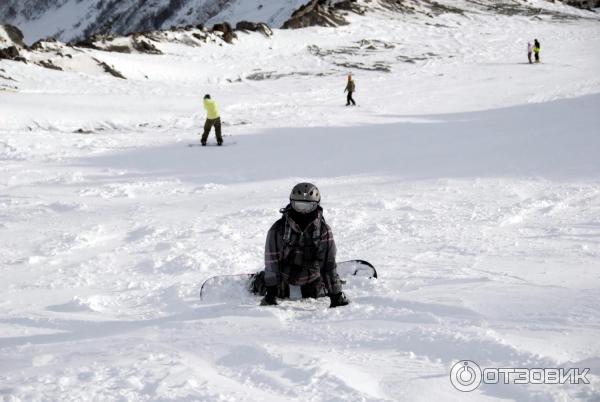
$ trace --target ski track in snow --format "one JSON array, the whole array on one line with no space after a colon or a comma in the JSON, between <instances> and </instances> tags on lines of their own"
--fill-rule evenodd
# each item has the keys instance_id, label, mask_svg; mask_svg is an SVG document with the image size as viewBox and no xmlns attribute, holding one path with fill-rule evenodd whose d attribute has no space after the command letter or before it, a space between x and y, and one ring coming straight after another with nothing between
<instances>
[{"instance_id":1,"label":"ski track in snow","mask_svg":"<svg viewBox=\"0 0 600 402\"><path fill-rule=\"evenodd\" d=\"M597 21L536 22L547 65L521 66L524 33L533 30L530 18L476 15L468 21L449 14L438 18L448 29L409 23L381 31L379 16L356 17L353 25L332 30L308 29L302 34L278 31L270 41L254 36L243 37L235 47L174 48L168 57L108 55L130 81L47 71L14 63L0 62L9 75L18 78L19 93L0 93L0 293L0 397L9 401L88 400L375 401L600 400L600 211L599 66L600 29ZM339 260L363 258L377 265L380 280L351 279L344 289L353 302L345 308L328 309L328 300L284 302L277 308L258 307L258 298L247 295L201 303L197 295L202 281L212 275L255 271L262 266L265 235L296 181L312 180L321 188L326 217L336 236ZM466 395L453 389L447 376L453 363L468 358L485 367L591 367L590 385L485 385ZM356 71L360 108L342 108L345 68L333 65L336 56L312 56L305 46L315 44L324 50L358 46L358 55L340 55L341 61L388 62L394 73ZM189 148L187 144L198 139L201 96L211 91L222 106L227 141L237 141L231 147ZM260 81L226 81L255 72L310 72ZM395 44L392 50L361 50L356 41L378 37ZM418 56L430 52L437 54L411 64L400 55ZM149 81L138 77L142 64L148 64ZM80 127L93 133L73 134Z\"/></svg>"}]
</instances>

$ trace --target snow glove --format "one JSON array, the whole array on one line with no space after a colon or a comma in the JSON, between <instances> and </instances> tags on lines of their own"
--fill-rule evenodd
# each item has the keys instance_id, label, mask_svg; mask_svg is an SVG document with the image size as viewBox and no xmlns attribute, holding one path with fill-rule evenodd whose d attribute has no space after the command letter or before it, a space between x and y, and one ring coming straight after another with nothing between
<instances>
[{"instance_id":1,"label":"snow glove","mask_svg":"<svg viewBox=\"0 0 600 402\"><path fill-rule=\"evenodd\" d=\"M344 293L340 291L340 293L334 295L330 295L331 304L330 302L330 308L333 308L341 306L345 306L349 304L350 303L349 299L347 299Z\"/></svg>"},{"instance_id":2,"label":"snow glove","mask_svg":"<svg viewBox=\"0 0 600 402\"><path fill-rule=\"evenodd\" d=\"M261 300L260 305L263 306L273 306L278 304L276 300L277 294L278 294L278 290L277 286L270 286L272 287L267 287L267 293L265 297Z\"/></svg>"}]
</instances>

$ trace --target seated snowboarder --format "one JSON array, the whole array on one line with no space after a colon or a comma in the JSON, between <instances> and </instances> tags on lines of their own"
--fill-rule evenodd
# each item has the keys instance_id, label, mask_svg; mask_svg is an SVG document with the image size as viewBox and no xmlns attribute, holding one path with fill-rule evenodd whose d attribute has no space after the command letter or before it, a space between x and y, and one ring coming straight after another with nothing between
<instances>
[{"instance_id":1,"label":"seated snowboarder","mask_svg":"<svg viewBox=\"0 0 600 402\"><path fill-rule=\"evenodd\" d=\"M277 305L276 297L289 297L289 285L300 286L302 298L315 298L326 295L330 297L330 308L347 305L349 301L342 291L342 285L336 269L336 247L331 229L325 222L320 204L321 196L317 187L309 183L299 183L292 190L289 204L280 211L283 215L270 229L267 236L265 251L265 263L264 280L266 288L266 296L261 300L261 305Z\"/></svg>"},{"instance_id":2,"label":"seated snowboarder","mask_svg":"<svg viewBox=\"0 0 600 402\"><path fill-rule=\"evenodd\" d=\"M207 118L204 127L204 131L201 140L201 145L206 147L207 140L210 132L213 126L215 127L216 136L217 140L217 145L220 146L223 144L223 140L221 130L221 121L220 117L217 103L213 100L212 100L210 95L206 94L204 97L204 107L207 113Z\"/></svg>"}]
</instances>

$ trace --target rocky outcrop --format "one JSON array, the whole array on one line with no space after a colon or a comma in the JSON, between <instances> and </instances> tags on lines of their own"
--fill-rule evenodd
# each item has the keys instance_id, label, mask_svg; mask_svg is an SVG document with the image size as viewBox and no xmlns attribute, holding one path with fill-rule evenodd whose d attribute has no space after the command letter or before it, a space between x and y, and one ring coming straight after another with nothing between
<instances>
[{"instance_id":1,"label":"rocky outcrop","mask_svg":"<svg viewBox=\"0 0 600 402\"><path fill-rule=\"evenodd\" d=\"M15 26L8 24L2 25L2 29L3 28L7 35L9 40L15 45L23 48L27 46L25 45L24 40L24 36L20 29Z\"/></svg>"},{"instance_id":2,"label":"rocky outcrop","mask_svg":"<svg viewBox=\"0 0 600 402\"><path fill-rule=\"evenodd\" d=\"M221 40L232 44L238 35L229 23L224 22L213 26L210 30L201 25L194 26L190 25L163 30L142 32L136 32L126 36L95 35L88 38L70 43L69 45L74 47L122 53L141 53L159 55L164 53L160 50L160 43L177 43L194 47L209 43L217 43ZM267 36L273 35L267 24L259 23L249 23L243 26L248 30L260 32Z\"/></svg>"},{"instance_id":3,"label":"rocky outcrop","mask_svg":"<svg viewBox=\"0 0 600 402\"><path fill-rule=\"evenodd\" d=\"M9 47L2 49L0 49L0 59L10 60L15 61L26 62L26 59L21 56L19 51L17 47L15 46L9 46Z\"/></svg>"},{"instance_id":4,"label":"rocky outcrop","mask_svg":"<svg viewBox=\"0 0 600 402\"><path fill-rule=\"evenodd\" d=\"M22 36L17 28L0 30L0 59L5 59L33 64L51 70L74 72L83 72L94 75L107 74L120 79L128 79L114 66L102 60L101 54L93 51L128 53L140 53L156 55L163 54L160 48L161 44L170 43L176 43L192 47L198 47L210 43L221 45L222 41L233 43L237 37L236 32L229 23L216 24L210 31L203 27L190 25L163 30L143 32L138 32L125 36L97 35L72 43L66 44L53 38L36 41L31 47L14 45L13 42L22 43ZM273 32L266 24L247 22L236 26L245 32L259 32L266 36L270 36ZM11 38L7 37L10 30Z\"/></svg>"},{"instance_id":5,"label":"rocky outcrop","mask_svg":"<svg viewBox=\"0 0 600 402\"><path fill-rule=\"evenodd\" d=\"M168 29L173 26L181 26L208 21L239 1L237 0L105 0L101 1L63 0L0 0L0 22L10 23L46 20L61 22L65 25L49 24L39 24L40 37L28 37L29 43L44 37L55 37L63 41L79 40L96 34L119 35L127 35L133 32L151 31L155 30ZM65 19L63 13L68 9L69 14L77 14Z\"/></svg>"},{"instance_id":6,"label":"rocky outcrop","mask_svg":"<svg viewBox=\"0 0 600 402\"><path fill-rule=\"evenodd\" d=\"M159 55L163 53L151 42L150 34L139 33L135 33L126 39L129 41L115 41L115 39L119 39L108 35L96 35L70 44L71 46L76 47L120 53L131 53L134 51L141 53Z\"/></svg>"},{"instance_id":7,"label":"rocky outcrop","mask_svg":"<svg viewBox=\"0 0 600 402\"><path fill-rule=\"evenodd\" d=\"M78 41L71 42L70 44L75 47L79 47L83 48L94 49L99 50L99 49L96 44L96 42L98 42L102 41L105 37L98 35L94 35Z\"/></svg>"},{"instance_id":8,"label":"rocky outcrop","mask_svg":"<svg viewBox=\"0 0 600 402\"><path fill-rule=\"evenodd\" d=\"M16 46L9 46L9 47L2 49L0 49L0 59L13 60L17 57L21 56L20 55L18 50Z\"/></svg>"},{"instance_id":9,"label":"rocky outcrop","mask_svg":"<svg viewBox=\"0 0 600 402\"><path fill-rule=\"evenodd\" d=\"M126 79L126 77L118 71L112 66L111 66L104 62L94 58L94 59L103 70L107 73L111 75L116 78L122 79Z\"/></svg>"},{"instance_id":10,"label":"rocky outcrop","mask_svg":"<svg viewBox=\"0 0 600 402\"><path fill-rule=\"evenodd\" d=\"M361 15L365 13L366 8L358 4L357 0L345 0L333 3L327 0L311 0L310 2L301 7L292 14L291 18L284 23L282 29L295 29L313 26L319 26L334 27L349 24L345 18L348 12L353 12Z\"/></svg>"},{"instance_id":11,"label":"rocky outcrop","mask_svg":"<svg viewBox=\"0 0 600 402\"><path fill-rule=\"evenodd\" d=\"M45 68L54 70L58 71L62 71L64 70L60 67L55 65L52 61L53 60L42 60L37 63L37 64Z\"/></svg>"},{"instance_id":12,"label":"rocky outcrop","mask_svg":"<svg viewBox=\"0 0 600 402\"><path fill-rule=\"evenodd\" d=\"M565 4L584 9L588 9L591 10L591 9L600 7L600 0L562 0Z\"/></svg>"},{"instance_id":13,"label":"rocky outcrop","mask_svg":"<svg viewBox=\"0 0 600 402\"><path fill-rule=\"evenodd\" d=\"M59 42L57 40L53 38L49 38L49 39L40 40L31 45L30 50L37 51L42 51L46 50L46 45L49 44L55 44Z\"/></svg>"},{"instance_id":14,"label":"rocky outcrop","mask_svg":"<svg viewBox=\"0 0 600 402\"><path fill-rule=\"evenodd\" d=\"M212 29L211 32L221 36L224 41L232 45L234 39L237 39L237 36L231 26L228 22L224 22L219 24L215 24Z\"/></svg>"},{"instance_id":15,"label":"rocky outcrop","mask_svg":"<svg viewBox=\"0 0 600 402\"><path fill-rule=\"evenodd\" d=\"M163 53L157 48L149 41L144 39L143 34L134 34L132 37L132 45L134 49L141 53L152 54L158 55Z\"/></svg>"},{"instance_id":16,"label":"rocky outcrop","mask_svg":"<svg viewBox=\"0 0 600 402\"><path fill-rule=\"evenodd\" d=\"M334 27L348 24L344 17L335 13L332 7L328 6L326 0L311 0L310 2L304 5L297 10L293 12L292 16L282 26L283 29L297 29L312 26L323 26Z\"/></svg>"},{"instance_id":17,"label":"rocky outcrop","mask_svg":"<svg viewBox=\"0 0 600 402\"><path fill-rule=\"evenodd\" d=\"M267 24L263 23L256 23L248 21L241 21L236 24L236 31L256 32L260 32L267 37L271 37L273 35L273 31L271 29Z\"/></svg>"}]
</instances>

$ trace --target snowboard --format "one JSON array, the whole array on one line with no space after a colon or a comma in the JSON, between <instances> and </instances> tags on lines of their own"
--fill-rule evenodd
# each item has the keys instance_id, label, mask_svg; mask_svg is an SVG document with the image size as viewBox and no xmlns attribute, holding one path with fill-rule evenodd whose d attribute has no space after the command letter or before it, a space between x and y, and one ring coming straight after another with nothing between
<instances>
[{"instance_id":1,"label":"snowboard","mask_svg":"<svg viewBox=\"0 0 600 402\"><path fill-rule=\"evenodd\" d=\"M222 145L223 146L227 146L234 145L237 143L234 141L224 141ZM189 142L188 147L202 147L201 143L190 143ZM217 143L208 142L206 145L206 147L218 147Z\"/></svg>"},{"instance_id":2,"label":"snowboard","mask_svg":"<svg viewBox=\"0 0 600 402\"><path fill-rule=\"evenodd\" d=\"M245 295L249 296L258 295L264 295L264 289L259 286L255 283L255 278L259 278L263 271L256 273L246 273L223 275L216 275L205 280L202 285L200 291L200 300L220 300L230 298L234 295ZM376 268L368 261L357 259L337 263L337 272L344 285L351 277L373 278L378 278L378 274ZM297 290L290 286L290 296ZM290 298L295 299L295 297Z\"/></svg>"}]
</instances>

